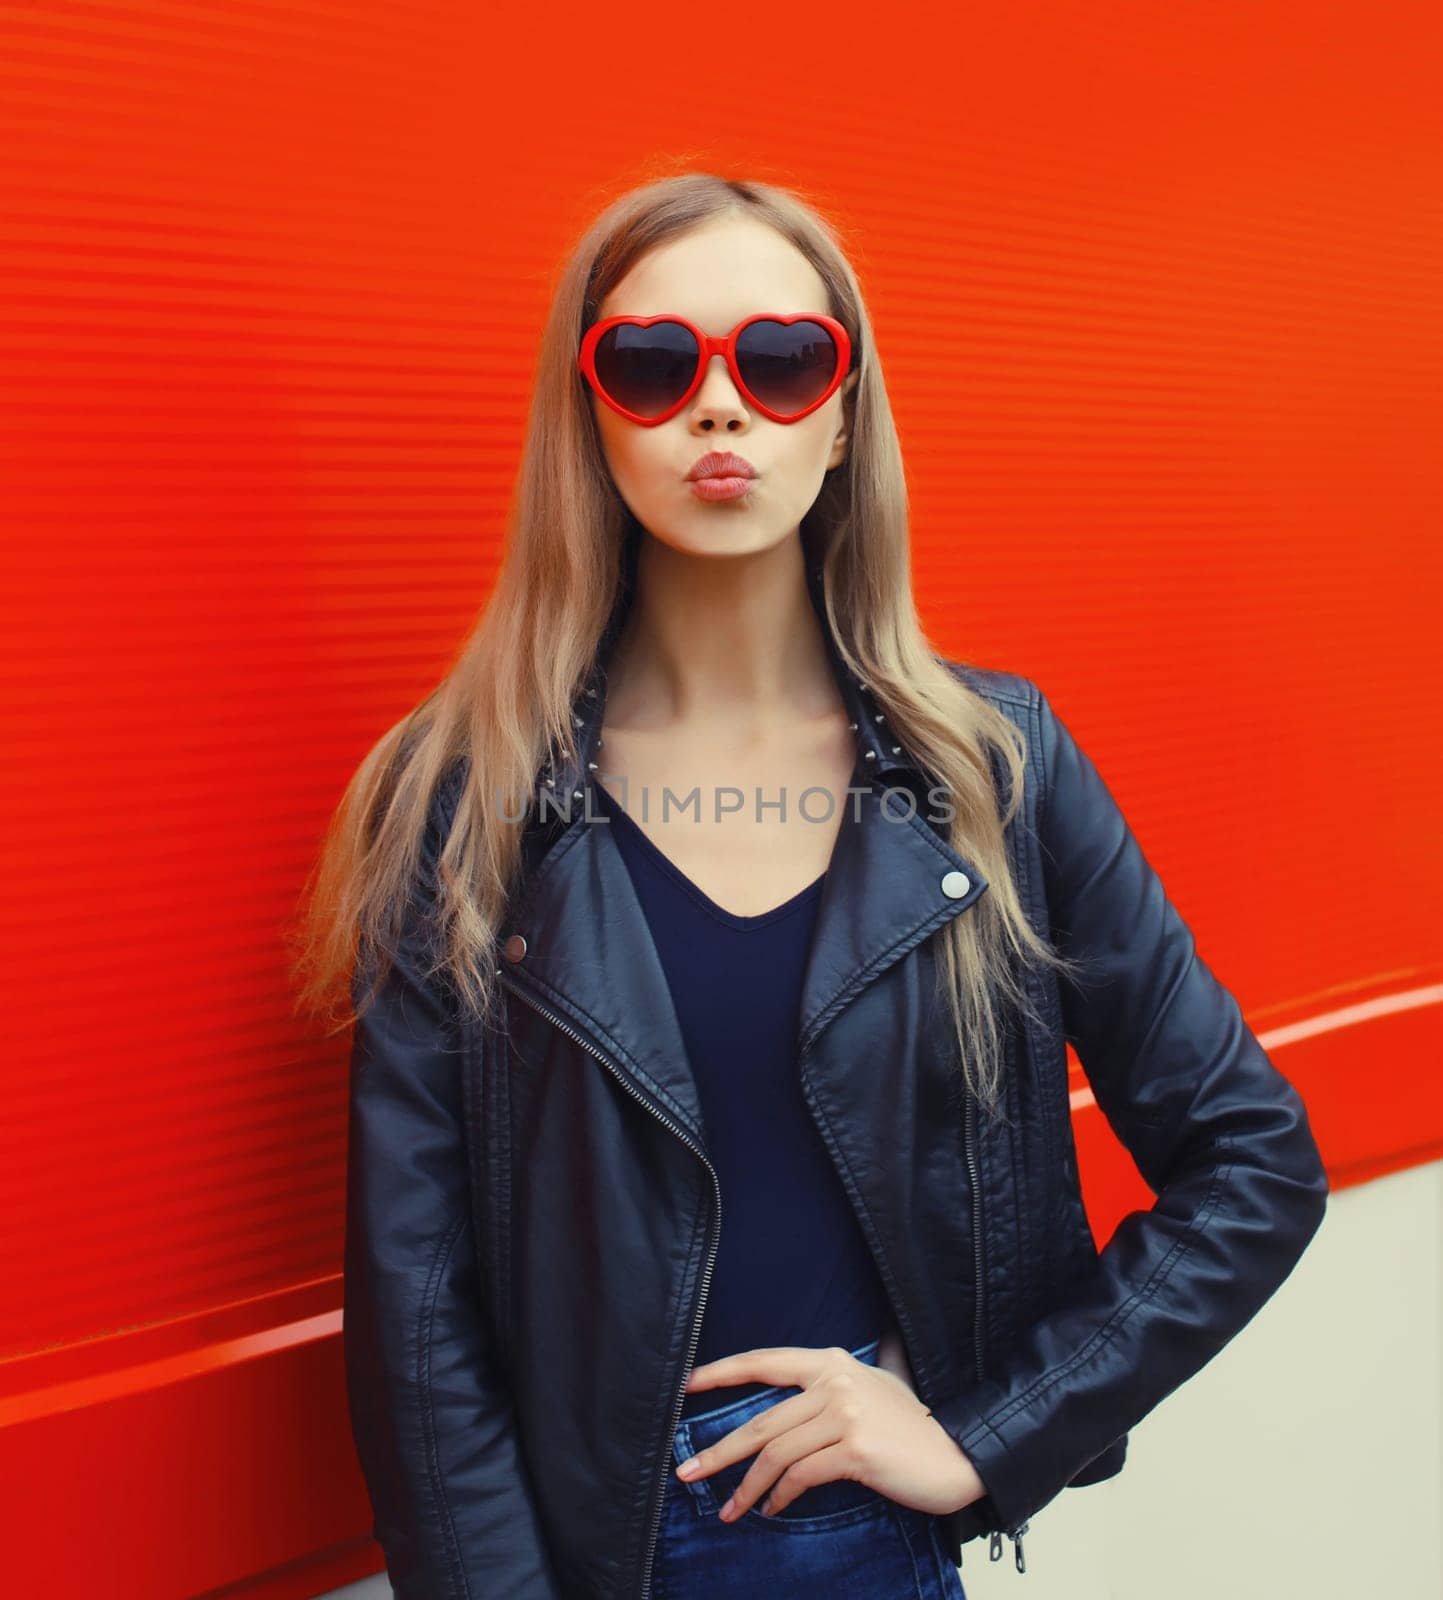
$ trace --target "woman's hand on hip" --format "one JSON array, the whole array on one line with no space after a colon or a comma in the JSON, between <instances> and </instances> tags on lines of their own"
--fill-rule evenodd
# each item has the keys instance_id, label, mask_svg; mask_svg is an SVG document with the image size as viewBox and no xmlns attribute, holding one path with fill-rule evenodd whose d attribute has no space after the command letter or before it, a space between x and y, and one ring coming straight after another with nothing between
<instances>
[{"instance_id":1,"label":"woman's hand on hip","mask_svg":"<svg viewBox=\"0 0 1443 1600\"><path fill-rule=\"evenodd\" d=\"M741 1516L771 1490L763 1514L774 1514L815 1485L836 1480L859 1481L898 1503L935 1516L959 1510L987 1492L969 1458L899 1376L860 1361L842 1348L774 1347L741 1352L692 1369L686 1392L756 1382L803 1391L768 1407L678 1467L678 1476L691 1482L752 1456L756 1456L720 1516L728 1522Z\"/></svg>"}]
</instances>

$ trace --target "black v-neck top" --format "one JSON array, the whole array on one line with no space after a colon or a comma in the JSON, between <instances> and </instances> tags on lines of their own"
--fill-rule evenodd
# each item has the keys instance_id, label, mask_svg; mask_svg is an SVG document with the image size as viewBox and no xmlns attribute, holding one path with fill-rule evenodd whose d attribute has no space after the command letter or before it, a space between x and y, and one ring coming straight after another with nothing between
<instances>
[{"instance_id":1,"label":"black v-neck top","mask_svg":"<svg viewBox=\"0 0 1443 1600\"><path fill-rule=\"evenodd\" d=\"M597 784L597 811L612 830L648 923L669 987L702 1108L708 1158L716 1170L721 1192L721 1231L695 1359L697 1365L747 1349L783 1345L855 1348L881 1335L888 1319L886 1296L856 1218L802 1094L796 1061L802 981L826 874L772 910L748 917L717 905L675 865L613 797ZM767 1387L760 1382L687 1393L683 1416L732 1402Z\"/></svg>"}]
</instances>

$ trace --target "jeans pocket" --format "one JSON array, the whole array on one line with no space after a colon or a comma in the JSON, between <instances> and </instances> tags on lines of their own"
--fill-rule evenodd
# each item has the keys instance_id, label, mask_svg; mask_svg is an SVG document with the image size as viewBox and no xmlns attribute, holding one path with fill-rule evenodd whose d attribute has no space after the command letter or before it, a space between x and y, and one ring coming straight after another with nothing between
<instances>
[{"instance_id":1,"label":"jeans pocket","mask_svg":"<svg viewBox=\"0 0 1443 1600\"><path fill-rule=\"evenodd\" d=\"M755 1526L796 1533L833 1530L864 1519L884 1516L895 1503L868 1486L849 1479L838 1479L808 1487L772 1516L760 1510L775 1483L768 1485L756 1505L750 1506L741 1521ZM679 1426L673 1442L673 1468L688 1456L717 1443L755 1416L800 1391L786 1388L770 1388L743 1399L685 1419ZM742 1482L756 1458L756 1454L716 1470L704 1478L684 1482L699 1517L715 1517ZM867 1364L875 1365L878 1341L874 1340L849 1352Z\"/></svg>"},{"instance_id":2,"label":"jeans pocket","mask_svg":"<svg viewBox=\"0 0 1443 1600\"><path fill-rule=\"evenodd\" d=\"M774 1514L768 1515L762 1509L775 1484L768 1487L757 1502L746 1511L742 1520L788 1533L823 1532L886 1513L892 1502L868 1486L850 1479L838 1479L808 1487ZM716 1471L709 1479L714 1506L719 1509L740 1485L752 1463L755 1457Z\"/></svg>"}]
</instances>

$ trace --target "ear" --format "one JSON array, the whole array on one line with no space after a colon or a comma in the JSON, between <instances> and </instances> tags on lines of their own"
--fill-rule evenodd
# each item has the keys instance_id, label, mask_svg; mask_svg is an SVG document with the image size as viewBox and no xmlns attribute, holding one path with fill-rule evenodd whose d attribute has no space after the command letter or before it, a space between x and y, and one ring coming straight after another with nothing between
<instances>
[{"instance_id":1,"label":"ear","mask_svg":"<svg viewBox=\"0 0 1443 1600\"><path fill-rule=\"evenodd\" d=\"M839 465L845 460L850 436L851 422L855 407L851 394L860 378L860 370L854 370L845 378L838 391L842 398L842 405L836 430L825 470L830 470Z\"/></svg>"}]
</instances>

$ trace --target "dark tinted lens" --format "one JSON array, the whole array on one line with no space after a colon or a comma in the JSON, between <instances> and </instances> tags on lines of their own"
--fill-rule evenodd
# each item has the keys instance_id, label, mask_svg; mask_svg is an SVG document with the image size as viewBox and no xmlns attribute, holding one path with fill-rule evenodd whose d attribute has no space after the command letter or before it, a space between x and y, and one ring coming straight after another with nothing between
<instances>
[{"instance_id":1,"label":"dark tinted lens","mask_svg":"<svg viewBox=\"0 0 1443 1600\"><path fill-rule=\"evenodd\" d=\"M802 411L824 392L836 372L838 351L830 333L820 325L805 320L786 324L764 320L749 324L738 338L737 363L745 382L762 404L779 413L790 414Z\"/></svg>"},{"instance_id":2,"label":"dark tinted lens","mask_svg":"<svg viewBox=\"0 0 1443 1600\"><path fill-rule=\"evenodd\" d=\"M698 351L694 336L680 323L660 322L644 327L631 324L618 324L602 336L595 347L594 358L595 371L606 392L621 406L641 417L658 416L676 403L689 387L697 371Z\"/></svg>"}]
</instances>

